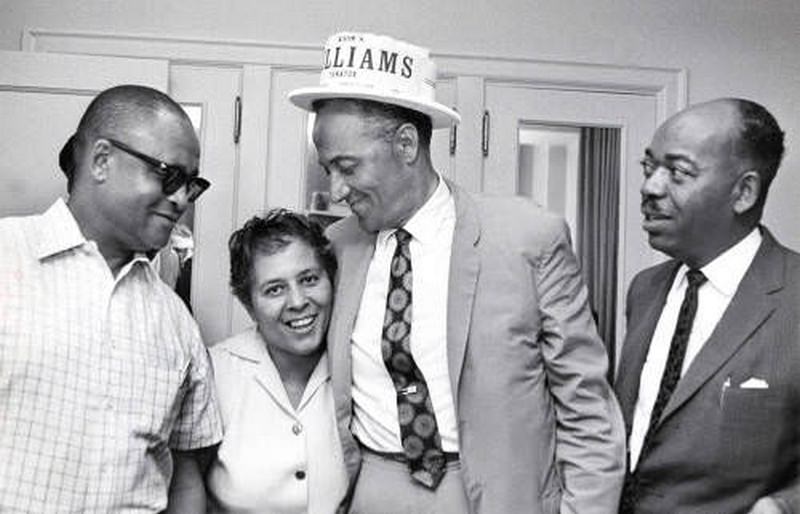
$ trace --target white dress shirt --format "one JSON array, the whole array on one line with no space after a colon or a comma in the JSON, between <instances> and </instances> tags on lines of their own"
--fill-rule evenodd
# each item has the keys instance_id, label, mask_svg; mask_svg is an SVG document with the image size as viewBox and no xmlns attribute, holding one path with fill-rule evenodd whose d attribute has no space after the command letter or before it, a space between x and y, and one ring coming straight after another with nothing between
<instances>
[{"instance_id":1,"label":"white dress shirt","mask_svg":"<svg viewBox=\"0 0 800 514\"><path fill-rule=\"evenodd\" d=\"M700 270L709 280L698 289L698 305L680 375L684 375L722 317L757 252L762 240L761 232L756 228L742 240L718 256ZM676 274L654 333L642 374L629 443L631 471L635 469L640 455L666 363L673 334L688 283L686 275L690 268L682 264Z\"/></svg>"},{"instance_id":2,"label":"white dress shirt","mask_svg":"<svg viewBox=\"0 0 800 514\"><path fill-rule=\"evenodd\" d=\"M261 337L254 328L216 344L210 351L216 379L225 432L216 460L209 470L207 484L212 500L211 513L329 514L334 512L346 492L347 480L336 424L327 356L323 354L311 375L296 410L291 404L282 381Z\"/></svg>"},{"instance_id":3,"label":"white dress shirt","mask_svg":"<svg viewBox=\"0 0 800 514\"><path fill-rule=\"evenodd\" d=\"M447 304L450 258L455 220L455 203L443 179L439 176L439 183L433 194L403 227L413 236L410 245L413 278L411 352L428 385L444 451L458 452L458 438L453 398L448 371L447 350ZM352 337L352 358L354 415L351 429L354 434L363 444L377 451L390 452L402 452L395 389L382 359L381 350L382 329L389 284L390 263L396 247L394 229L378 232L374 253L368 268L364 290Z\"/></svg>"}]
</instances>

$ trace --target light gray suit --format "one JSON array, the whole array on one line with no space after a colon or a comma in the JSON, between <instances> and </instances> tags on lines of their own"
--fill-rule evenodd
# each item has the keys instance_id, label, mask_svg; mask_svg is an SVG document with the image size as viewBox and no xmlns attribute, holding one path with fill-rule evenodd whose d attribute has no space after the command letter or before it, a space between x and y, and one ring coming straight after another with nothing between
<instances>
[{"instance_id":1,"label":"light gray suit","mask_svg":"<svg viewBox=\"0 0 800 514\"><path fill-rule=\"evenodd\" d=\"M767 229L762 229L764 238L756 256L718 325L678 384L663 413L652 449L637 463L637 473L642 483L637 512L652 514L695 513L699 514L747 512L760 496L776 493L793 506L793 512L800 512L797 483L800 461L800 256L777 243ZM629 433L637 398L641 374L655 327L680 262L670 261L644 271L635 278L629 290L627 308L628 327L615 386ZM769 387L762 389L739 387L750 379L758 379Z\"/></svg>"},{"instance_id":2,"label":"light gray suit","mask_svg":"<svg viewBox=\"0 0 800 514\"><path fill-rule=\"evenodd\" d=\"M456 219L450 266L447 324L448 369L456 408L461 460L466 492L472 513L610 513L616 510L624 469L624 434L618 405L605 378L607 357L592 320L585 290L564 222L521 199L476 197L449 183L455 199ZM358 447L349 431L351 416L351 374L350 339L376 237L361 230L352 216L331 227L329 234L335 247L340 267L335 306L329 333L333 385L340 433L349 472L354 480L361 462Z\"/></svg>"}]
</instances>

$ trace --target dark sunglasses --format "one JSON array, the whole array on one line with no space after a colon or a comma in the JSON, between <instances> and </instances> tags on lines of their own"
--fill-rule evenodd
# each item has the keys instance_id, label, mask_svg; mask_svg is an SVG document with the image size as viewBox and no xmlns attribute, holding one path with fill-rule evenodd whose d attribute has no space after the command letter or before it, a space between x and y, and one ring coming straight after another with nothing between
<instances>
[{"instance_id":1,"label":"dark sunglasses","mask_svg":"<svg viewBox=\"0 0 800 514\"><path fill-rule=\"evenodd\" d=\"M194 202L210 185L209 181L194 174L187 174L182 167L174 165L170 165L152 157L142 153L119 141L111 138L104 138L113 146L132 156L137 158L151 166L154 172L161 178L162 184L162 191L165 196L170 196L185 185L188 202Z\"/></svg>"}]
</instances>

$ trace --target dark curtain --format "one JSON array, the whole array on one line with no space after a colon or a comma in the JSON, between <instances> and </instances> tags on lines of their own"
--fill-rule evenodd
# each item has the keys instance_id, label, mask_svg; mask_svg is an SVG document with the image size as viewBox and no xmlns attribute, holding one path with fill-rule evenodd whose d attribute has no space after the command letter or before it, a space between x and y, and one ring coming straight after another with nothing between
<instances>
[{"instance_id":1,"label":"dark curtain","mask_svg":"<svg viewBox=\"0 0 800 514\"><path fill-rule=\"evenodd\" d=\"M608 128L582 127L581 132L581 144L578 195L578 255L589 292L590 301L600 334L609 353L610 370L614 369L616 333L615 329L616 313L617 261L619 210L620 140L620 129Z\"/></svg>"}]
</instances>

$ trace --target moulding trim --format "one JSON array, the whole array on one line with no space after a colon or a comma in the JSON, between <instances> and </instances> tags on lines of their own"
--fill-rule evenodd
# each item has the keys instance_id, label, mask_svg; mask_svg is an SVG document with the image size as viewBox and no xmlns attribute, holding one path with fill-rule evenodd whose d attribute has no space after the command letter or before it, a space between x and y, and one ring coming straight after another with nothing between
<instances>
[{"instance_id":1,"label":"moulding trim","mask_svg":"<svg viewBox=\"0 0 800 514\"><path fill-rule=\"evenodd\" d=\"M246 65L268 65L276 69L296 69L313 71L320 67L321 46L245 40L222 40L142 34L107 33L36 28L25 28L22 40L22 49L26 51L166 59L173 63L234 67ZM688 99L688 83L687 70L680 68L663 68L530 59L516 57L432 52L441 77L480 76L488 82L519 82L531 86L557 89L599 91L656 96L659 107L658 117L662 119L686 106Z\"/></svg>"}]
</instances>

